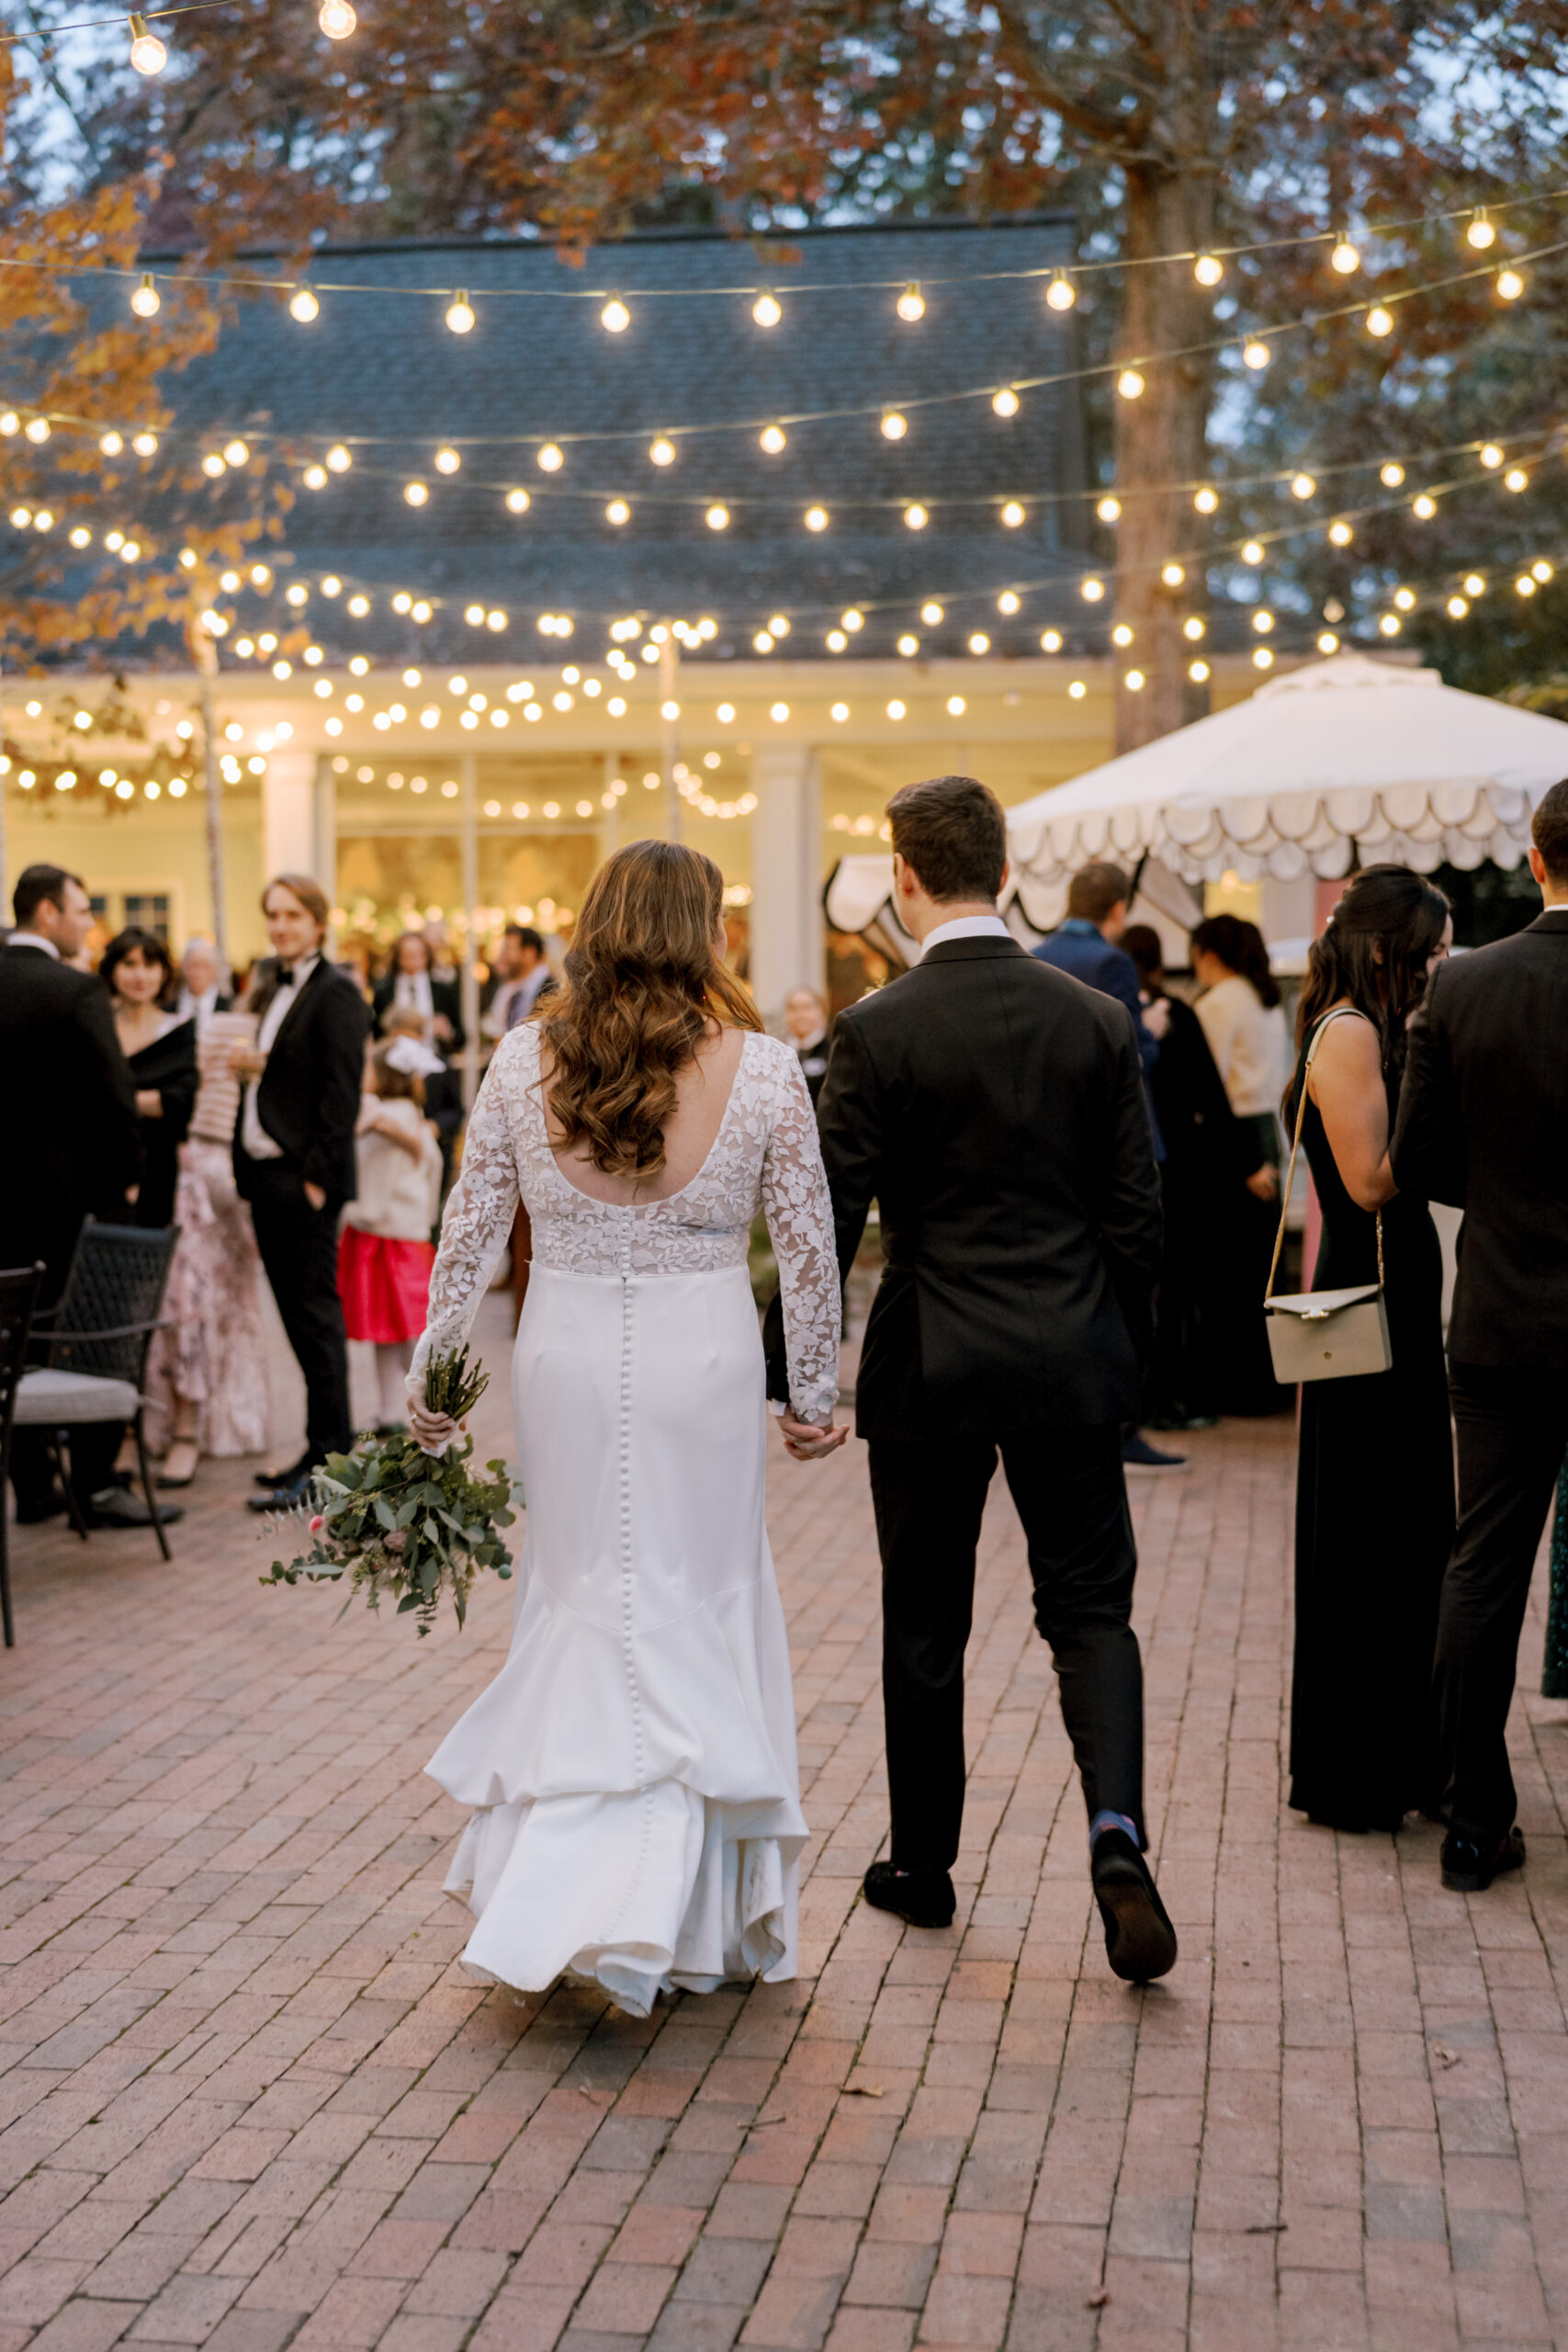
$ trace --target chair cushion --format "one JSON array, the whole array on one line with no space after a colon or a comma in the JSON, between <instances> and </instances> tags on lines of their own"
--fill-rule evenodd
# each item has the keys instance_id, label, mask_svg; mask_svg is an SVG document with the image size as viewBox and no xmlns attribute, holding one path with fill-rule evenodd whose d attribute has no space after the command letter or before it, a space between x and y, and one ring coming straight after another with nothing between
<instances>
[{"instance_id":1,"label":"chair cushion","mask_svg":"<svg viewBox=\"0 0 1568 2352\"><path fill-rule=\"evenodd\" d=\"M136 1413L141 1401L137 1389L130 1382L64 1370L36 1368L25 1371L17 1386L15 1414L16 1425L57 1427L75 1423L97 1423L130 1420Z\"/></svg>"}]
</instances>

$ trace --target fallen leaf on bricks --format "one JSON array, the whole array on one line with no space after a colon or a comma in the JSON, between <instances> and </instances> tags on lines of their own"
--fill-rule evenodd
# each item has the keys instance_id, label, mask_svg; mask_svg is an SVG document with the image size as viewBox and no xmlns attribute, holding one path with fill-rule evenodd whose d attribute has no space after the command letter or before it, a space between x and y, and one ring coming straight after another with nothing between
<instances>
[{"instance_id":1,"label":"fallen leaf on bricks","mask_svg":"<svg viewBox=\"0 0 1568 2352\"><path fill-rule=\"evenodd\" d=\"M1111 2300L1111 2290L1101 2287L1087 2299L1087 2308L1099 2309L1109 2305Z\"/></svg>"},{"instance_id":2,"label":"fallen leaf on bricks","mask_svg":"<svg viewBox=\"0 0 1568 2352\"><path fill-rule=\"evenodd\" d=\"M883 2098L886 2095L883 2086L856 2084L844 2086L843 2096L874 2098Z\"/></svg>"},{"instance_id":3,"label":"fallen leaf on bricks","mask_svg":"<svg viewBox=\"0 0 1568 2352\"><path fill-rule=\"evenodd\" d=\"M764 2129L773 2125L783 2124L788 2120L787 2115L780 2115L754 2120L747 2128L752 2131Z\"/></svg>"},{"instance_id":4,"label":"fallen leaf on bricks","mask_svg":"<svg viewBox=\"0 0 1568 2352\"><path fill-rule=\"evenodd\" d=\"M1451 2051L1439 2042L1434 2041L1429 2045L1431 2053L1445 2070L1460 2063L1462 2053Z\"/></svg>"},{"instance_id":5,"label":"fallen leaf on bricks","mask_svg":"<svg viewBox=\"0 0 1568 2352\"><path fill-rule=\"evenodd\" d=\"M1247 2234L1266 2234L1284 2233L1290 2225L1281 2220L1267 2223L1246 2225L1242 2233Z\"/></svg>"}]
</instances>

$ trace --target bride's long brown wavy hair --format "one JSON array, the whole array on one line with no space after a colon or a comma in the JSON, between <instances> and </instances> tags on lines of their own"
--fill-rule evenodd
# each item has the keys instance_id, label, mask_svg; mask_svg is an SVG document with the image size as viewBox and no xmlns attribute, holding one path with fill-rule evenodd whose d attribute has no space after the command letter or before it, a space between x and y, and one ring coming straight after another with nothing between
<instances>
[{"instance_id":1,"label":"bride's long brown wavy hair","mask_svg":"<svg viewBox=\"0 0 1568 2352\"><path fill-rule=\"evenodd\" d=\"M693 1061L712 1021L757 1031L762 1025L748 990L723 967L716 944L722 921L723 880L719 867L699 853L664 841L644 841L615 850L591 881L565 963L566 987L539 1008L542 1039L554 1065L548 1082L548 1111L567 1149L585 1140L592 1165L608 1174L641 1179L660 1173L665 1163L664 1127L676 1104L676 1076Z\"/></svg>"}]
</instances>

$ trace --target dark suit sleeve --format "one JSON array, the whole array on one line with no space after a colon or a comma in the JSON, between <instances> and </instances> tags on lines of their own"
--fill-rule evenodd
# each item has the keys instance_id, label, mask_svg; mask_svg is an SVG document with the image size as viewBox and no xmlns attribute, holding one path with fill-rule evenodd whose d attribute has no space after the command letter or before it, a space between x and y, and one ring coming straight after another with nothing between
<instances>
[{"instance_id":1,"label":"dark suit sleeve","mask_svg":"<svg viewBox=\"0 0 1568 2352\"><path fill-rule=\"evenodd\" d=\"M1466 1155L1449 1035L1439 989L1441 967L1428 984L1427 993L1410 1027L1406 1060L1391 1151L1392 1172L1401 1192L1461 1207L1466 1198Z\"/></svg>"},{"instance_id":2,"label":"dark suit sleeve","mask_svg":"<svg viewBox=\"0 0 1568 2352\"><path fill-rule=\"evenodd\" d=\"M83 991L74 1016L84 1039L82 1060L85 1096L79 1107L82 1132L92 1136L96 1197L108 1216L124 1215L126 1190L140 1183L143 1164L142 1138L136 1106L134 1081L115 1029L108 991L100 985Z\"/></svg>"},{"instance_id":3,"label":"dark suit sleeve","mask_svg":"<svg viewBox=\"0 0 1568 2352\"><path fill-rule=\"evenodd\" d=\"M466 1043L466 1034L461 1016L461 990L460 984L444 984L439 999L433 994L434 1010L445 1013L451 1025L452 1036L444 1049L454 1056L461 1052Z\"/></svg>"},{"instance_id":4,"label":"dark suit sleeve","mask_svg":"<svg viewBox=\"0 0 1568 2352\"><path fill-rule=\"evenodd\" d=\"M371 996L371 1020L376 1034L380 1036L384 1020L392 1001L395 983L388 978L375 983Z\"/></svg>"},{"instance_id":5,"label":"dark suit sleeve","mask_svg":"<svg viewBox=\"0 0 1568 2352\"><path fill-rule=\"evenodd\" d=\"M338 1198L353 1197L353 1186L344 1192L344 1176L354 1166L354 1131L360 1105L364 1070L364 1049L370 1017L363 1000L351 983L335 981L325 989L318 1022L316 1114L301 1163L302 1178Z\"/></svg>"},{"instance_id":6,"label":"dark suit sleeve","mask_svg":"<svg viewBox=\"0 0 1568 2352\"><path fill-rule=\"evenodd\" d=\"M1128 1030L1118 1049L1112 1082L1099 1211L1099 1232L1101 1253L1124 1320L1141 1361L1145 1357L1153 1329L1153 1300L1160 1265L1162 1240L1161 1195L1144 1090L1141 1061L1135 1035Z\"/></svg>"},{"instance_id":7,"label":"dark suit sleeve","mask_svg":"<svg viewBox=\"0 0 1568 2352\"><path fill-rule=\"evenodd\" d=\"M840 1282L846 1280L857 1254L871 1204L878 1195L882 1166L882 1131L879 1090L854 1023L841 1018L834 1029L828 1067L817 1106L820 1143L832 1201ZM781 1301L775 1296L764 1319L769 1398L787 1403L789 1391Z\"/></svg>"}]
</instances>

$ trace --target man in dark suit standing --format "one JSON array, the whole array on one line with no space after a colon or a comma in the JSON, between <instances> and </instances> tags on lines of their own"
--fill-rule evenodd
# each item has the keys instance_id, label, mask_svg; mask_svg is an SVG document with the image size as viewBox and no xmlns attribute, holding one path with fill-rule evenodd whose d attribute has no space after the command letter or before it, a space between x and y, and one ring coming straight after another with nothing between
<instances>
[{"instance_id":1,"label":"man in dark suit standing","mask_svg":"<svg viewBox=\"0 0 1568 2352\"><path fill-rule=\"evenodd\" d=\"M947 777L901 789L889 803L897 913L924 947L919 966L840 1015L818 1111L834 1203L840 1272L852 1266L872 1199L879 1201L886 1263L865 1334L857 1392L857 1430L866 1440L883 1568L885 1702L892 1856L866 1872L866 1899L923 1927L950 1921L964 1796L963 1673L982 1511L998 1453L1027 1537L1037 1626L1051 1646L1090 1818L1091 1870L1113 1970L1131 1980L1159 1976L1174 1963L1177 1942L1144 1859L1142 1660L1129 1620L1136 1559L1120 1459L1121 1425L1134 1417L1160 1254L1159 1197L1134 1023L1123 1008L1025 954L995 911L1007 870L1004 812L988 788L966 777ZM817 1435L784 1410L785 1442L809 1453ZM770 1351L771 1395L786 1395L777 1339Z\"/></svg>"},{"instance_id":2,"label":"man in dark suit standing","mask_svg":"<svg viewBox=\"0 0 1568 2352\"><path fill-rule=\"evenodd\" d=\"M1568 780L1551 786L1535 813L1529 865L1545 900L1542 915L1521 933L1438 967L1414 1023L1391 1156L1399 1189L1463 1207L1458 1279L1447 1340L1458 1453L1459 1522L1440 1600L1434 1683L1450 1821L1440 1857L1444 1886L1474 1893L1525 1860L1505 1736L1534 1558L1568 1442Z\"/></svg>"},{"instance_id":3,"label":"man in dark suit standing","mask_svg":"<svg viewBox=\"0 0 1568 2352\"><path fill-rule=\"evenodd\" d=\"M251 1205L257 1247L307 1388L307 1437L303 1455L287 1469L262 1474L250 1507L258 1512L292 1507L303 1498L310 1472L333 1453L347 1453L353 1442L344 1322L337 1283L338 1212L356 1192L355 1128L360 1104L368 1012L357 988L321 954L330 912L324 894L310 876L285 874L269 883L261 902L274 956L263 967L251 1005L260 1017L255 1049L235 1058L243 1085L233 1150L237 1189Z\"/></svg>"},{"instance_id":4,"label":"man in dark suit standing","mask_svg":"<svg viewBox=\"0 0 1568 2352\"><path fill-rule=\"evenodd\" d=\"M50 865L34 865L21 874L14 893L15 927L0 954L0 1065L6 1075L6 1111L0 1127L0 1257L8 1267L45 1263L39 1306L57 1304L85 1217L128 1222L142 1167L133 1080L116 1035L107 990L96 976L77 971L62 959L79 954L94 920L81 879ZM85 1505L107 1523L148 1525L147 1506L135 1495L107 1492L121 1430L105 1423L72 1434L73 1477ZM12 1465L19 1520L35 1522L62 1509L41 1432L28 1429L14 1433Z\"/></svg>"}]
</instances>

